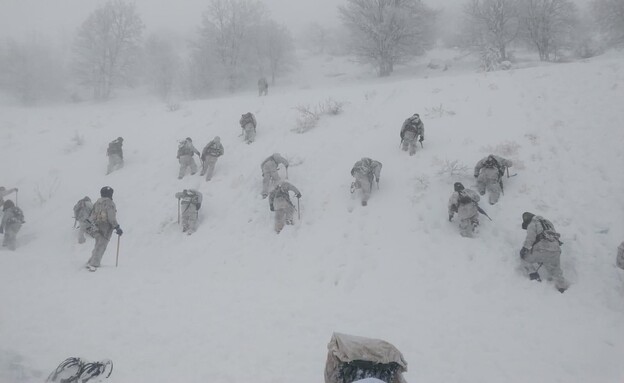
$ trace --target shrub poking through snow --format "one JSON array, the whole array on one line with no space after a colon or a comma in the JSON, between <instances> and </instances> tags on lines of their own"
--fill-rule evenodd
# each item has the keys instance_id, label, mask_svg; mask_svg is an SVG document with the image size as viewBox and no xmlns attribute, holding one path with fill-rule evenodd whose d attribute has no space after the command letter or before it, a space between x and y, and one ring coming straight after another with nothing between
<instances>
[{"instance_id":1,"label":"shrub poking through snow","mask_svg":"<svg viewBox=\"0 0 624 383\"><path fill-rule=\"evenodd\" d=\"M454 177L463 176L468 173L469 167L458 160L447 160L449 159L441 160L437 158L433 159L434 165L440 166L437 172L438 176L443 176Z\"/></svg>"},{"instance_id":2,"label":"shrub poking through snow","mask_svg":"<svg viewBox=\"0 0 624 383\"><path fill-rule=\"evenodd\" d=\"M456 114L454 111L445 109L441 103L439 106L430 108L425 108L425 116L429 118L440 118L446 115L450 115L451 116Z\"/></svg>"},{"instance_id":3,"label":"shrub poking through snow","mask_svg":"<svg viewBox=\"0 0 624 383\"><path fill-rule=\"evenodd\" d=\"M299 112L296 122L296 126L293 130L298 133L303 133L317 126L319 120L324 115L334 116L340 114L343 110L344 102L340 102L329 98L313 106L307 105L300 105L293 108Z\"/></svg>"}]
</instances>

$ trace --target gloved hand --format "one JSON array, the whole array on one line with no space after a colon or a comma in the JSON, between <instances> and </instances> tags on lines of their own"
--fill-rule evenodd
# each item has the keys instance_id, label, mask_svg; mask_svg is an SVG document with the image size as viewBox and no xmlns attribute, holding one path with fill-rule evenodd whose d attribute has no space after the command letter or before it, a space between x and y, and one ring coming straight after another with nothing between
<instances>
[{"instance_id":1,"label":"gloved hand","mask_svg":"<svg viewBox=\"0 0 624 383\"><path fill-rule=\"evenodd\" d=\"M297 193L296 196L296 198L301 198L302 194L301 196L301 193Z\"/></svg>"},{"instance_id":2,"label":"gloved hand","mask_svg":"<svg viewBox=\"0 0 624 383\"><path fill-rule=\"evenodd\" d=\"M523 260L525 258L526 254L530 253L529 252L529 248L528 250L526 247L523 247L520 251L520 256Z\"/></svg>"},{"instance_id":3,"label":"gloved hand","mask_svg":"<svg viewBox=\"0 0 624 383\"><path fill-rule=\"evenodd\" d=\"M538 272L532 272L534 273L530 273L529 276L530 280L536 280L540 282L541 282L541 278Z\"/></svg>"},{"instance_id":4,"label":"gloved hand","mask_svg":"<svg viewBox=\"0 0 624 383\"><path fill-rule=\"evenodd\" d=\"M476 172L474 175L474 178L478 178L478 174Z\"/></svg>"},{"instance_id":5,"label":"gloved hand","mask_svg":"<svg viewBox=\"0 0 624 383\"><path fill-rule=\"evenodd\" d=\"M270 206L270 211L274 211L274 207L272 203Z\"/></svg>"},{"instance_id":6,"label":"gloved hand","mask_svg":"<svg viewBox=\"0 0 624 383\"><path fill-rule=\"evenodd\" d=\"M453 218L454 215L453 214L449 214L449 222L451 222Z\"/></svg>"},{"instance_id":7,"label":"gloved hand","mask_svg":"<svg viewBox=\"0 0 624 383\"><path fill-rule=\"evenodd\" d=\"M199 204L196 204L196 208L198 211L201 207L201 203L197 203Z\"/></svg>"},{"instance_id":8,"label":"gloved hand","mask_svg":"<svg viewBox=\"0 0 624 383\"><path fill-rule=\"evenodd\" d=\"M421 134L419 141L419 142L423 142L424 140L424 138Z\"/></svg>"},{"instance_id":9,"label":"gloved hand","mask_svg":"<svg viewBox=\"0 0 624 383\"><path fill-rule=\"evenodd\" d=\"M123 232L119 225L117 225L114 229L117 235L120 236L124 233Z\"/></svg>"},{"instance_id":10,"label":"gloved hand","mask_svg":"<svg viewBox=\"0 0 624 383\"><path fill-rule=\"evenodd\" d=\"M379 183L379 177L376 177L375 179L376 183Z\"/></svg>"}]
</instances>

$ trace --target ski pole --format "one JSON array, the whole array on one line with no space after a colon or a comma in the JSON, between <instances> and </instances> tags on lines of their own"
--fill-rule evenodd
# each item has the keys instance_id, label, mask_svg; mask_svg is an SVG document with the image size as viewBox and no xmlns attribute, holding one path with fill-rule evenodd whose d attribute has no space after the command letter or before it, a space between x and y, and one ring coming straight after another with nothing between
<instances>
[{"instance_id":1,"label":"ski pole","mask_svg":"<svg viewBox=\"0 0 624 383\"><path fill-rule=\"evenodd\" d=\"M297 209L298 216L298 220L300 220L300 199L301 198L297 197L298 202Z\"/></svg>"},{"instance_id":2,"label":"ski pole","mask_svg":"<svg viewBox=\"0 0 624 383\"><path fill-rule=\"evenodd\" d=\"M180 224L180 200L178 197L178 208L177 223Z\"/></svg>"},{"instance_id":3,"label":"ski pole","mask_svg":"<svg viewBox=\"0 0 624 383\"><path fill-rule=\"evenodd\" d=\"M117 247L116 256L116 267L118 267L119 252L120 242L120 235L118 235Z\"/></svg>"},{"instance_id":4,"label":"ski pole","mask_svg":"<svg viewBox=\"0 0 624 383\"><path fill-rule=\"evenodd\" d=\"M399 146L399 150L400 148L401 150L402 146L404 139L401 139Z\"/></svg>"}]
</instances>

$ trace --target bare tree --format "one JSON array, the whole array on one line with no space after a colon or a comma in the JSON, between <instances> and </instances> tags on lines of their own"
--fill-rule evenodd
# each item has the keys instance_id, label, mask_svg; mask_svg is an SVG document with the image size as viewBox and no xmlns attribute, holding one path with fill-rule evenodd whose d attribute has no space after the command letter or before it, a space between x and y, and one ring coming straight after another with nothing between
<instances>
[{"instance_id":1,"label":"bare tree","mask_svg":"<svg viewBox=\"0 0 624 383\"><path fill-rule=\"evenodd\" d=\"M153 34L146 40L145 47L145 64L147 80L159 96L166 100L169 97L179 76L179 69L181 65L181 59L176 51L173 39L161 35Z\"/></svg>"},{"instance_id":2,"label":"bare tree","mask_svg":"<svg viewBox=\"0 0 624 383\"><path fill-rule=\"evenodd\" d=\"M597 25L600 31L609 45L624 45L624 0L594 0L592 4L592 14Z\"/></svg>"},{"instance_id":3,"label":"bare tree","mask_svg":"<svg viewBox=\"0 0 624 383\"><path fill-rule=\"evenodd\" d=\"M482 51L489 48L493 48L498 51L499 61L503 61L508 60L507 49L508 45L516 38L519 28L519 23L518 0L471 0L465 5L464 10L469 28L468 36L472 44Z\"/></svg>"},{"instance_id":4,"label":"bare tree","mask_svg":"<svg viewBox=\"0 0 624 383\"><path fill-rule=\"evenodd\" d=\"M324 53L328 46L330 41L329 29L315 22L309 24L306 28L304 32L303 37L304 42L309 50L313 53L317 54Z\"/></svg>"},{"instance_id":5,"label":"bare tree","mask_svg":"<svg viewBox=\"0 0 624 383\"><path fill-rule=\"evenodd\" d=\"M63 92L66 78L65 71L59 52L51 48L51 44L36 37L23 41L8 40L3 50L4 54L0 55L0 87L13 96L25 105L32 105L42 100L58 99Z\"/></svg>"},{"instance_id":6,"label":"bare tree","mask_svg":"<svg viewBox=\"0 0 624 383\"><path fill-rule=\"evenodd\" d=\"M568 0L523 0L522 21L526 34L526 38L537 50L541 61L549 61L556 58L558 51L569 43L570 38L573 34L573 29L577 22L576 14L577 10L575 4Z\"/></svg>"},{"instance_id":7,"label":"bare tree","mask_svg":"<svg viewBox=\"0 0 624 383\"><path fill-rule=\"evenodd\" d=\"M295 62L295 50L293 40L291 35L287 28L272 21L268 21L257 29L255 46L258 56L257 61L262 74L265 70L265 64L271 76L271 83L274 84L277 76L287 71Z\"/></svg>"},{"instance_id":8,"label":"bare tree","mask_svg":"<svg viewBox=\"0 0 624 383\"><path fill-rule=\"evenodd\" d=\"M262 3L252 0L211 0L208 10L203 15L202 25L200 29L200 40L205 40L196 45L201 49L211 49L217 57L221 65L221 69L228 80L228 87L232 91L238 88L244 75L245 68L251 65L250 53L254 51L250 46L253 31L260 25L265 18L265 9Z\"/></svg>"},{"instance_id":9,"label":"bare tree","mask_svg":"<svg viewBox=\"0 0 624 383\"><path fill-rule=\"evenodd\" d=\"M354 52L361 61L375 65L379 76L387 76L392 73L395 64L400 63L415 55L423 52L432 42L433 23L435 18L435 12L428 8L419 0L347 0L347 5L339 7L339 11L344 24L351 32Z\"/></svg>"},{"instance_id":10,"label":"bare tree","mask_svg":"<svg viewBox=\"0 0 624 383\"><path fill-rule=\"evenodd\" d=\"M126 3L121 0L111 0L90 14L79 29L76 37L74 49L76 56L75 67L77 75L83 84L92 88L95 99L104 100L109 98L113 89L122 81L127 80L132 66L138 57L141 37L144 26L133 4Z\"/></svg>"}]
</instances>

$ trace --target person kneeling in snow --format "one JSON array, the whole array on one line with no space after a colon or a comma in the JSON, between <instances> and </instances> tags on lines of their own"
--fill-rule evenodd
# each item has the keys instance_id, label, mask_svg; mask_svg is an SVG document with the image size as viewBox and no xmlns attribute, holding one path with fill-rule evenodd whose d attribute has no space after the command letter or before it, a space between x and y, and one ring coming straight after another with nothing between
<instances>
[{"instance_id":1,"label":"person kneeling in snow","mask_svg":"<svg viewBox=\"0 0 624 383\"><path fill-rule=\"evenodd\" d=\"M489 155L478 162L475 167L474 172L474 177L477 178L477 188L480 195L485 195L486 189L489 194L489 202L492 206L497 202L503 189L502 177L506 169L507 168L512 166L512 162L504 158L494 155Z\"/></svg>"},{"instance_id":2,"label":"person kneeling in snow","mask_svg":"<svg viewBox=\"0 0 624 383\"><path fill-rule=\"evenodd\" d=\"M301 192L294 186L286 181L280 181L269 196L270 211L275 211L275 229L276 233L280 233L286 223L288 225L293 225L293 218L295 209L293 203L291 202L289 192L292 191L298 199L301 198Z\"/></svg>"},{"instance_id":3,"label":"person kneeling in snow","mask_svg":"<svg viewBox=\"0 0 624 383\"><path fill-rule=\"evenodd\" d=\"M523 265L531 280L541 281L538 271L542 264L549 274L548 280L553 280L558 291L562 293L568 288L568 284L564 278L560 265L561 246L562 242L559 241L560 234L556 232L552 223L541 216L537 216L529 212L525 212L522 216L522 228L527 230L527 235L520 253ZM539 265L535 267L536 262Z\"/></svg>"},{"instance_id":4,"label":"person kneeling in snow","mask_svg":"<svg viewBox=\"0 0 624 383\"><path fill-rule=\"evenodd\" d=\"M460 220L459 225L461 235L465 237L473 237L476 230L479 224L478 209L478 203L480 199L479 195L475 191L465 188L462 183L456 182L454 185L454 192L449 199L448 208L449 222L453 220L454 213L457 213Z\"/></svg>"},{"instance_id":5,"label":"person kneeling in snow","mask_svg":"<svg viewBox=\"0 0 624 383\"><path fill-rule=\"evenodd\" d=\"M200 210L203 197L199 191L191 189L186 189L181 192L176 193L175 196L179 201L179 206L181 205L182 212L181 215L183 232L186 232L188 236L192 234L197 230L198 218L198 211Z\"/></svg>"}]
</instances>

